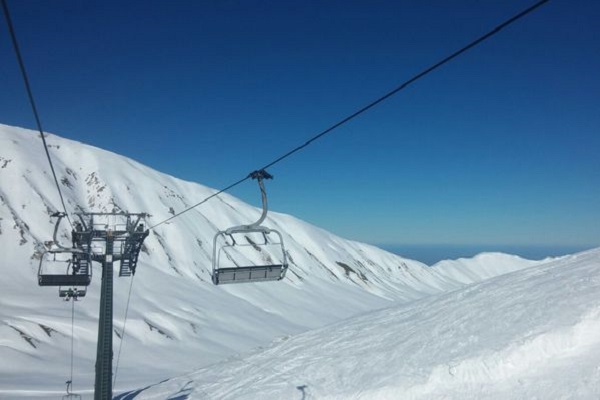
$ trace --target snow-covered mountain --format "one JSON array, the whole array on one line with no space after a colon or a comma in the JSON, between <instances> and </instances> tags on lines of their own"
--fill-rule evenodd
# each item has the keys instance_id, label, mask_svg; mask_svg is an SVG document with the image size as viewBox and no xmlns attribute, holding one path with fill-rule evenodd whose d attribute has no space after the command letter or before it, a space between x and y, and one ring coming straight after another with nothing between
<instances>
[{"instance_id":1,"label":"snow-covered mountain","mask_svg":"<svg viewBox=\"0 0 600 400\"><path fill-rule=\"evenodd\" d=\"M478 282L482 280L491 278L501 274L507 273L536 265L544 262L544 260L536 261L524 259L518 256L500 253L481 253L472 258L462 258L455 260L443 260L433 265L437 272L450 279L467 284ZM546 261L552 261L549 257Z\"/></svg>"},{"instance_id":2,"label":"snow-covered mountain","mask_svg":"<svg viewBox=\"0 0 600 400\"><path fill-rule=\"evenodd\" d=\"M119 398L154 399L341 399L401 399L406 400L465 399L567 399L590 400L600 398L600 258L600 248L527 269L500 276L451 292L427 297L411 303L383 309L276 342L268 347L144 389L137 393L127 393Z\"/></svg>"},{"instance_id":3,"label":"snow-covered mountain","mask_svg":"<svg viewBox=\"0 0 600 400\"><path fill-rule=\"evenodd\" d=\"M283 232L291 267L284 281L278 282L215 287L210 280L212 241L217 230L254 221L261 211L227 194L222 194L198 208L152 230L145 243L134 282L125 337L123 333L123 319L131 279L115 277L115 358L122 342L116 388L123 390L187 372L286 337L399 302L405 303L457 289L486 278L539 263L497 254L484 255L474 263L463 259L458 266L431 268L419 262L402 258L369 245L346 240L288 215L270 212L264 224ZM24 129L0 125L0 252L2 256L0 288L0 394L25 395L24 389L36 390L61 392L69 375L71 324L71 304L60 301L55 288L37 287L38 259L46 241L51 239L54 222L49 216L61 207L38 133ZM216 190L160 173L122 156L48 134L47 139L68 210L150 212L149 226L213 194ZM100 275L97 267L86 297L75 308L74 389L91 390L93 381ZM69 238L66 223L60 232L60 237Z\"/></svg>"}]
</instances>

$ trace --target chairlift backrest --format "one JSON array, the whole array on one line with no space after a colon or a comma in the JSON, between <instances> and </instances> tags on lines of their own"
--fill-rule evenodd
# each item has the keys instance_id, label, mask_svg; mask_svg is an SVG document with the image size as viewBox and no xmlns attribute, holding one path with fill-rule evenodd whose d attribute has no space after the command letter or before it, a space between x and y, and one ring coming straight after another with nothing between
<instances>
[{"instance_id":1,"label":"chairlift backrest","mask_svg":"<svg viewBox=\"0 0 600 400\"><path fill-rule=\"evenodd\" d=\"M254 227L248 228L236 227L228 230L218 232L215 236L213 246L213 254L212 279L214 284L239 283L269 281L274 281L284 279L288 267L287 256L281 233L276 230L264 227ZM233 261L235 266L225 267L221 256L234 257L227 249L238 249L250 246L259 251L262 248L271 248L278 254L274 254L281 262L277 263L275 262L246 264L240 265L241 260ZM243 234L246 240L249 240L246 234L259 233L264 237L264 242L241 243L241 240L236 240L234 236ZM277 235L278 240L273 241L268 238L273 234ZM248 259L243 261L250 262L249 257L245 257Z\"/></svg>"},{"instance_id":2,"label":"chairlift backrest","mask_svg":"<svg viewBox=\"0 0 600 400\"><path fill-rule=\"evenodd\" d=\"M89 253L78 253L71 250L57 249L59 250L50 250L43 253L39 263L38 274L38 280L39 286L88 286L91 281L91 259Z\"/></svg>"}]
</instances>

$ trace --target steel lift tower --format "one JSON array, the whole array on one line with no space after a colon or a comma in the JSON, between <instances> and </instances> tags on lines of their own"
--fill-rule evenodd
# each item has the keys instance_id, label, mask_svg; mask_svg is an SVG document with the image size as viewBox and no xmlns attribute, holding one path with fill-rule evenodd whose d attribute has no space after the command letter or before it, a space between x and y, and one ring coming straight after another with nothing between
<instances>
[{"instance_id":1,"label":"steel lift tower","mask_svg":"<svg viewBox=\"0 0 600 400\"><path fill-rule=\"evenodd\" d=\"M58 242L57 235L59 224L66 214L60 213L53 215L58 218L54 234L54 248L45 252L41 259L38 275L39 286L59 286L59 297L83 297L86 293L86 288L91 282L91 262L96 261L102 264L102 276L96 362L94 400L112 400L113 316L113 288L114 262L120 261L119 277L128 277L135 274L138 258L144 240L149 233L142 223L147 214L143 213L77 213L78 221L74 222L72 233L72 247L63 246ZM62 266L66 263L66 269Z\"/></svg>"},{"instance_id":2,"label":"steel lift tower","mask_svg":"<svg viewBox=\"0 0 600 400\"><path fill-rule=\"evenodd\" d=\"M79 244L86 243L90 245L92 260L102 263L102 277L97 348L94 400L112 400L113 322L113 265L114 261L120 261L119 277L128 277L135 274L139 254L144 240L149 234L149 230L144 230L144 226L140 221L147 215L143 213L137 214L125 213L121 214L111 213L84 213L79 214L82 227Z\"/></svg>"}]
</instances>

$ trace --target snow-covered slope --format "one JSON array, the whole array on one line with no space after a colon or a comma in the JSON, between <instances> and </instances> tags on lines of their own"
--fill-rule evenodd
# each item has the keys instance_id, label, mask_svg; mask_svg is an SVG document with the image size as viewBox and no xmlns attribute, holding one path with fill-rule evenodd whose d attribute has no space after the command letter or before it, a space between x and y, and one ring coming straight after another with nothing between
<instances>
[{"instance_id":1,"label":"snow-covered slope","mask_svg":"<svg viewBox=\"0 0 600 400\"><path fill-rule=\"evenodd\" d=\"M226 193L190 212L153 230L147 239L138 266L120 360L116 387L126 388L174 375L213 363L233 354L266 344L274 339L316 328L345 318L389 305L394 301L406 302L454 289L489 275L469 272L469 280L440 273L441 268L431 268L417 261L407 260L369 245L346 240L285 214L270 212L265 225L279 229L284 235L291 265L286 279L282 282L214 287L210 281L210 261L212 240L216 230L255 221L261 212ZM26 388L61 391L68 376L71 329L71 304L60 301L55 288L38 288L36 274L43 241L50 240L54 226L49 214L61 208L38 133L0 124L0 274L0 394ZM165 175L124 157L49 134L47 140L69 210L150 212L150 226L212 194L216 190ZM97 267L87 296L75 307L75 388L92 388L93 382L100 272ZM124 326L123 319L131 279L115 278L115 358L118 353ZM64 239L70 237L66 226L59 232Z\"/></svg>"},{"instance_id":2,"label":"snow-covered slope","mask_svg":"<svg viewBox=\"0 0 600 400\"><path fill-rule=\"evenodd\" d=\"M545 260L537 261L524 259L518 256L499 253L481 253L472 258L462 258L455 260L443 260L433 265L437 272L450 279L467 284L477 282L510 272L539 264ZM545 261L550 261L550 258Z\"/></svg>"},{"instance_id":3,"label":"snow-covered slope","mask_svg":"<svg viewBox=\"0 0 600 400\"><path fill-rule=\"evenodd\" d=\"M141 391L136 399L340 399L499 399L600 399L600 255L599 248L528 269L500 276L450 293L431 296L409 304L383 309L273 343L270 347L239 358L234 358L191 374L179 377Z\"/></svg>"}]
</instances>

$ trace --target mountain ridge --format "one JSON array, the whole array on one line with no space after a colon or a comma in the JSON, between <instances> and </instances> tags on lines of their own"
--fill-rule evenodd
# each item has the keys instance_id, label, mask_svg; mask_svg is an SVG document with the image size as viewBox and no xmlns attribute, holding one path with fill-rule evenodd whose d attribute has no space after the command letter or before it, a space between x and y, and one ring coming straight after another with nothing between
<instances>
[{"instance_id":1,"label":"mountain ridge","mask_svg":"<svg viewBox=\"0 0 600 400\"><path fill-rule=\"evenodd\" d=\"M275 338L292 335L398 302L406 302L459 288L472 281L484 279L474 274L457 279L417 261L405 259L367 244L347 240L285 213L269 212L264 225L280 230L284 236L291 268L283 282L214 287L210 278L212 239L216 231L257 219L262 211L224 193L191 212L152 230L140 255L117 384L149 383L158 378L184 372L270 342ZM2 272L8 279L0 281L0 288L6 295L2 300L0 333L4 339L0 352L0 359L16 361L10 365L0 362L0 387L14 387L18 373L41 375L38 385L46 389L56 386L58 370L67 370L64 360L57 363L62 367L50 372L45 369L70 348L70 314L53 289L37 287L36 275L39 257L54 228L50 215L59 208L59 201L38 133L0 124L0 248L5 256ZM149 226L213 194L216 190L169 176L114 153L49 134L47 140L68 210L149 212L155 214L149 221ZM86 298L77 305L75 332L77 367L75 381L86 387L92 386L100 276L96 265L94 277ZM127 300L128 280L115 278L115 347L122 343L124 306ZM143 373L134 355L144 354L149 344L153 349ZM66 224L59 231L59 237L68 241L69 233Z\"/></svg>"}]
</instances>

